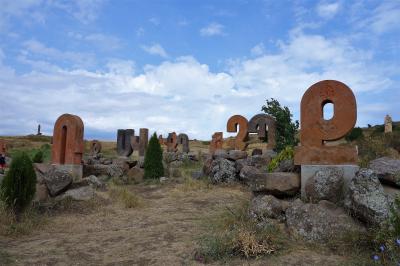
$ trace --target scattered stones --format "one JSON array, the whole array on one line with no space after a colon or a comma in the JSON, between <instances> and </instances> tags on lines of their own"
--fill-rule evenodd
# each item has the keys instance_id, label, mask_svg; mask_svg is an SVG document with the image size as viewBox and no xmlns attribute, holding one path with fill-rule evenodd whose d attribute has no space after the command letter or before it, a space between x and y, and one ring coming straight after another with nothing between
<instances>
[{"instance_id":1,"label":"scattered stones","mask_svg":"<svg viewBox=\"0 0 400 266\"><path fill-rule=\"evenodd\" d=\"M73 180L73 178L71 174L67 171L62 169L58 169L58 168L54 166L48 171L47 171L44 177L44 180L47 187L51 196L56 196L67 189L71 184Z\"/></svg>"},{"instance_id":2,"label":"scattered stones","mask_svg":"<svg viewBox=\"0 0 400 266\"><path fill-rule=\"evenodd\" d=\"M274 173L263 173L259 172L253 176L248 176L248 183L250 187L253 192L261 192L272 195L280 197L285 196L294 196L300 189L300 175L296 173L282 173L278 172Z\"/></svg>"},{"instance_id":3,"label":"scattered stones","mask_svg":"<svg viewBox=\"0 0 400 266\"><path fill-rule=\"evenodd\" d=\"M271 195L260 195L253 198L250 203L249 208L249 215L254 218L258 221L262 222L268 219L277 219L282 222L285 220L285 212L289 205L288 203L280 200Z\"/></svg>"},{"instance_id":4,"label":"scattered stones","mask_svg":"<svg viewBox=\"0 0 400 266\"><path fill-rule=\"evenodd\" d=\"M350 180L349 189L344 202L345 207L351 211L356 216L362 221L370 225L378 226L389 217L390 202L385 194L384 190L378 179L376 173L370 169L360 169L360 170L353 179Z\"/></svg>"},{"instance_id":5,"label":"scattered stones","mask_svg":"<svg viewBox=\"0 0 400 266\"><path fill-rule=\"evenodd\" d=\"M299 236L309 241L322 241L343 236L347 233L352 232L363 232L364 228L353 220L343 209L328 201L323 200L316 204L305 204L299 198L290 205L290 206L286 211L286 223L289 230L294 236Z\"/></svg>"},{"instance_id":6,"label":"scattered stones","mask_svg":"<svg viewBox=\"0 0 400 266\"><path fill-rule=\"evenodd\" d=\"M384 183L385 183L399 187L400 187L400 160L392 159L387 157L383 157L374 160L370 162L369 167L371 169L375 171L379 179Z\"/></svg>"},{"instance_id":7,"label":"scattered stones","mask_svg":"<svg viewBox=\"0 0 400 266\"><path fill-rule=\"evenodd\" d=\"M213 161L212 160L211 168L210 179L212 183L233 182L236 178L236 171L234 162L228 160L226 159L220 158Z\"/></svg>"},{"instance_id":8,"label":"scattered stones","mask_svg":"<svg viewBox=\"0 0 400 266\"><path fill-rule=\"evenodd\" d=\"M311 200L313 202L317 202L321 200L327 200L336 203L343 199L343 187L344 183L343 172L341 169L330 167L328 167L323 170L317 171L315 175L307 180L305 188L306 198Z\"/></svg>"},{"instance_id":9,"label":"scattered stones","mask_svg":"<svg viewBox=\"0 0 400 266\"><path fill-rule=\"evenodd\" d=\"M65 193L58 197L58 199L63 199L70 198L77 201L87 201L92 199L93 197L94 199L95 191L91 186L84 186L75 189L71 189L65 192Z\"/></svg>"}]
</instances>

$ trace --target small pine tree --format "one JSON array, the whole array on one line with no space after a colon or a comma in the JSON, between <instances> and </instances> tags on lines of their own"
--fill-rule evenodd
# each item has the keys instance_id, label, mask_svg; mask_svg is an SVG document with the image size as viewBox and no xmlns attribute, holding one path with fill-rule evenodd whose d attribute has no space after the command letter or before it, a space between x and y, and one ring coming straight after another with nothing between
<instances>
[{"instance_id":1,"label":"small pine tree","mask_svg":"<svg viewBox=\"0 0 400 266\"><path fill-rule=\"evenodd\" d=\"M1 184L0 191L0 197L6 204L8 208L12 209L15 215L17 223L20 221L20 215L24 210L31 202L35 194L36 190L36 174L34 170L32 162L29 156L24 152L15 155L10 165L9 171L8 171Z\"/></svg>"},{"instance_id":2,"label":"small pine tree","mask_svg":"<svg viewBox=\"0 0 400 266\"><path fill-rule=\"evenodd\" d=\"M275 118L276 122L276 146L275 151L280 152L288 146L294 147L293 146L297 145L298 141L296 137L297 132L299 127L299 123L297 120L293 122L292 119L292 115L288 107L282 107L278 101L272 98L269 100L267 100L266 105L262 106L262 111L271 116Z\"/></svg>"},{"instance_id":3,"label":"small pine tree","mask_svg":"<svg viewBox=\"0 0 400 266\"><path fill-rule=\"evenodd\" d=\"M43 150L38 150L40 151L36 152L32 160L34 164L35 163L43 163L43 159L44 155L42 151Z\"/></svg>"},{"instance_id":4,"label":"small pine tree","mask_svg":"<svg viewBox=\"0 0 400 266\"><path fill-rule=\"evenodd\" d=\"M152 178L156 179L162 177L164 174L164 170L162 160L163 157L161 145L160 144L156 133L154 133L152 137L150 139L148 147L145 154L144 169L144 178Z\"/></svg>"}]
</instances>

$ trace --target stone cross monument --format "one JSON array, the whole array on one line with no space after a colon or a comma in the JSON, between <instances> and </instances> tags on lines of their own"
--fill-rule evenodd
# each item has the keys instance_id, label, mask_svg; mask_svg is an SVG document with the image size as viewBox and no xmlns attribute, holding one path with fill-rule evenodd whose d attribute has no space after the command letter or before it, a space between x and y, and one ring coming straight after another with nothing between
<instances>
[{"instance_id":1,"label":"stone cross monument","mask_svg":"<svg viewBox=\"0 0 400 266\"><path fill-rule=\"evenodd\" d=\"M384 124L385 128L384 129L384 133L391 133L393 131L392 118L388 115L385 116Z\"/></svg>"}]
</instances>

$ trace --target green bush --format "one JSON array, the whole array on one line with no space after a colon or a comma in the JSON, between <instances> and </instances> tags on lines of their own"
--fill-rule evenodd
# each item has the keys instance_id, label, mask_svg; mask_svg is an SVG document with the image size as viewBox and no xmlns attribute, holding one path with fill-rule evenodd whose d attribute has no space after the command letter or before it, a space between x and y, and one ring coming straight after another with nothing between
<instances>
[{"instance_id":1,"label":"green bush","mask_svg":"<svg viewBox=\"0 0 400 266\"><path fill-rule=\"evenodd\" d=\"M282 107L278 101L272 98L271 100L267 100L267 104L262 107L262 111L263 111L267 114L272 116L276 121L276 146L275 151L279 152L286 148L285 147L289 146L293 146L297 145L298 141L296 137L297 132L299 127L299 121L292 121L292 115L288 107Z\"/></svg>"},{"instance_id":2,"label":"green bush","mask_svg":"<svg viewBox=\"0 0 400 266\"><path fill-rule=\"evenodd\" d=\"M268 166L268 171L271 172L276 169L279 165L281 161L292 159L293 159L294 155L294 151L293 147L289 146L288 145L285 149L280 152L277 156L272 159Z\"/></svg>"},{"instance_id":3,"label":"green bush","mask_svg":"<svg viewBox=\"0 0 400 266\"><path fill-rule=\"evenodd\" d=\"M20 219L20 215L24 210L31 202L35 194L36 190L36 174L34 170L32 162L28 155L24 152L23 152L16 155L11 162L9 170L4 178L0 188L0 198L5 202L7 207L11 209L14 213L18 223Z\"/></svg>"},{"instance_id":4,"label":"green bush","mask_svg":"<svg viewBox=\"0 0 400 266\"><path fill-rule=\"evenodd\" d=\"M152 137L150 139L148 147L145 154L144 169L144 178L151 178L156 179L162 177L164 174L164 170L162 160L163 158L162 149L157 136L155 132Z\"/></svg>"},{"instance_id":5,"label":"green bush","mask_svg":"<svg viewBox=\"0 0 400 266\"><path fill-rule=\"evenodd\" d=\"M35 163L43 163L43 159L44 155L42 150L38 150L40 151L37 151L32 160L34 164Z\"/></svg>"},{"instance_id":6,"label":"green bush","mask_svg":"<svg viewBox=\"0 0 400 266\"><path fill-rule=\"evenodd\" d=\"M360 127L356 127L351 130L351 132L346 135L345 139L350 142L353 141L360 139L364 137L363 132L363 131Z\"/></svg>"}]
</instances>

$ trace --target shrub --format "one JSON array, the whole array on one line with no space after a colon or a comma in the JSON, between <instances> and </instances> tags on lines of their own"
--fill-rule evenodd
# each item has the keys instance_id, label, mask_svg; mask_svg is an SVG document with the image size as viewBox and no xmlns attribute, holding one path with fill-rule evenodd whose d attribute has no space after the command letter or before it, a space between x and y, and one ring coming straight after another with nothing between
<instances>
[{"instance_id":1,"label":"shrub","mask_svg":"<svg viewBox=\"0 0 400 266\"><path fill-rule=\"evenodd\" d=\"M43 153L40 149L34 156L32 160L34 164L35 163L42 163L43 161L44 154Z\"/></svg>"},{"instance_id":2,"label":"shrub","mask_svg":"<svg viewBox=\"0 0 400 266\"><path fill-rule=\"evenodd\" d=\"M279 165L281 161L293 159L294 155L294 151L293 147L287 146L285 149L280 152L277 156L272 159L268 166L268 171L271 172L276 169Z\"/></svg>"},{"instance_id":3,"label":"shrub","mask_svg":"<svg viewBox=\"0 0 400 266\"><path fill-rule=\"evenodd\" d=\"M272 98L271 100L267 100L267 104L262 107L262 111L263 111L267 114L272 116L276 121L276 151L278 152L282 151L285 147L289 146L293 146L297 145L298 141L296 137L297 132L299 127L299 123L297 120L293 122L292 119L292 115L288 107L282 107L278 101Z\"/></svg>"},{"instance_id":4,"label":"shrub","mask_svg":"<svg viewBox=\"0 0 400 266\"><path fill-rule=\"evenodd\" d=\"M355 127L357 128L353 128L350 133L347 134L345 138L348 141L354 141L360 139L364 137L363 132L363 130L359 127Z\"/></svg>"},{"instance_id":5,"label":"shrub","mask_svg":"<svg viewBox=\"0 0 400 266\"><path fill-rule=\"evenodd\" d=\"M17 221L18 223L20 219L20 215L24 210L31 202L35 194L36 190L36 174L33 167L32 161L26 153L22 152L22 153L16 155L11 162L9 170L4 178L0 188L0 197L6 204L8 208L12 209L15 215Z\"/></svg>"},{"instance_id":6,"label":"shrub","mask_svg":"<svg viewBox=\"0 0 400 266\"><path fill-rule=\"evenodd\" d=\"M150 139L148 147L145 154L144 167L144 178L151 178L156 179L162 177L164 174L164 170L162 160L162 149L156 134L155 132L152 137Z\"/></svg>"}]
</instances>

